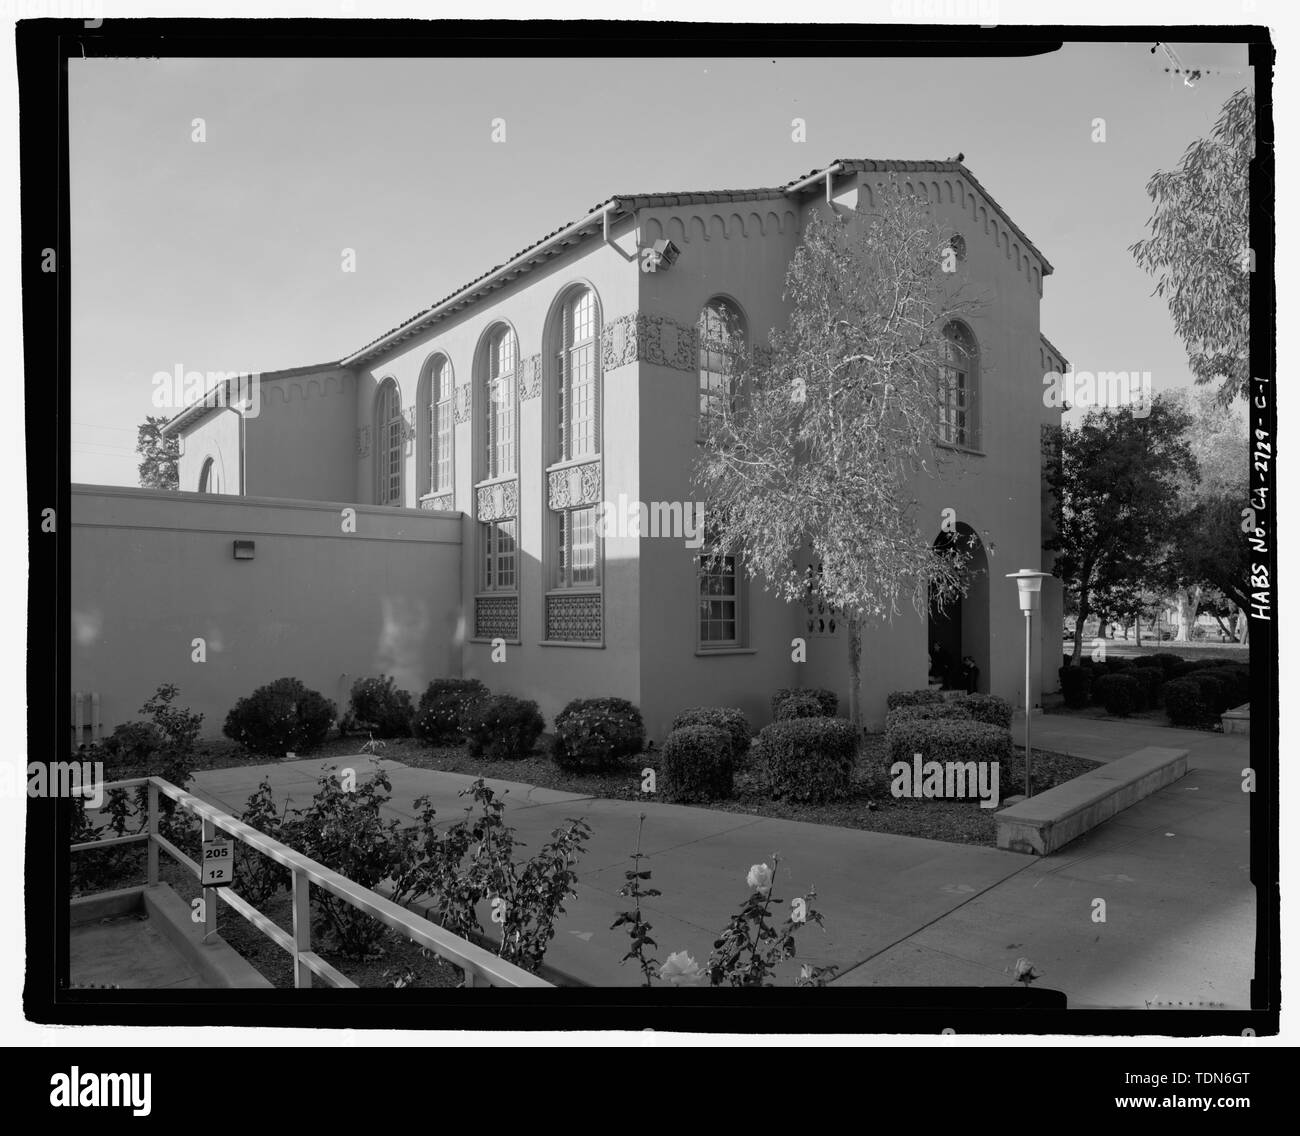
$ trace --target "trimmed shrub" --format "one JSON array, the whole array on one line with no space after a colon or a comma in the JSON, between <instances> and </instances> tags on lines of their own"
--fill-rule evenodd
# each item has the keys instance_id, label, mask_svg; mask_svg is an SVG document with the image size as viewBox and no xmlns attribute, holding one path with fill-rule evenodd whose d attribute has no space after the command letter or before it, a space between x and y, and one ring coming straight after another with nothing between
<instances>
[{"instance_id":1,"label":"trimmed shrub","mask_svg":"<svg viewBox=\"0 0 1300 1136\"><path fill-rule=\"evenodd\" d=\"M358 732L371 733L380 737L399 737L410 736L413 713L412 700L409 692L396 688L392 676L360 677L352 686L350 698L349 729Z\"/></svg>"},{"instance_id":2,"label":"trimmed shrub","mask_svg":"<svg viewBox=\"0 0 1300 1136\"><path fill-rule=\"evenodd\" d=\"M675 731L686 727L705 726L721 729L726 732L730 740L733 765L742 761L748 754L752 738L752 731L748 720L743 711L733 708L707 707L695 707L681 712L673 719L670 730Z\"/></svg>"},{"instance_id":3,"label":"trimmed shrub","mask_svg":"<svg viewBox=\"0 0 1300 1136\"><path fill-rule=\"evenodd\" d=\"M309 752L324 741L335 718L334 706L319 693L308 689L297 678L285 677L260 687L249 696L238 701L227 717L223 727L224 734L257 754L282 757L286 752Z\"/></svg>"},{"instance_id":4,"label":"trimmed shrub","mask_svg":"<svg viewBox=\"0 0 1300 1136\"><path fill-rule=\"evenodd\" d=\"M1207 658L1200 658L1192 660L1181 660L1170 670L1171 677L1181 678L1218 665L1219 661Z\"/></svg>"},{"instance_id":5,"label":"trimmed shrub","mask_svg":"<svg viewBox=\"0 0 1300 1136\"><path fill-rule=\"evenodd\" d=\"M802 718L825 717L821 703L812 693L803 691L785 691L780 699L773 698L774 720L781 721Z\"/></svg>"},{"instance_id":6,"label":"trimmed shrub","mask_svg":"<svg viewBox=\"0 0 1300 1136\"><path fill-rule=\"evenodd\" d=\"M1157 668L1163 671L1163 667L1158 657L1154 655L1149 656L1138 656L1129 660L1130 664L1136 668Z\"/></svg>"},{"instance_id":7,"label":"trimmed shrub","mask_svg":"<svg viewBox=\"0 0 1300 1136\"><path fill-rule=\"evenodd\" d=\"M1011 724L1013 709L1008 701L998 696L985 694L969 694L957 700L958 705L964 707L972 720L1009 729Z\"/></svg>"},{"instance_id":8,"label":"trimmed shrub","mask_svg":"<svg viewBox=\"0 0 1300 1136\"><path fill-rule=\"evenodd\" d=\"M928 689L911 691L895 691L887 694L887 709L892 710L905 706L930 705L945 701L942 691Z\"/></svg>"},{"instance_id":9,"label":"trimmed shrub","mask_svg":"<svg viewBox=\"0 0 1300 1136\"><path fill-rule=\"evenodd\" d=\"M848 795L858 744L858 732L846 718L821 717L790 719L774 722L759 732L755 751L765 766L772 796L798 801L823 802Z\"/></svg>"},{"instance_id":10,"label":"trimmed shrub","mask_svg":"<svg viewBox=\"0 0 1300 1136\"><path fill-rule=\"evenodd\" d=\"M772 697L771 706L774 719L779 720L795 717L817 716L834 717L838 711L838 697L833 691L823 688L791 689L785 688L777 691ZM793 700L803 707L802 699L813 698L818 708L818 712L815 716L804 713L783 713L782 706L789 700Z\"/></svg>"},{"instance_id":11,"label":"trimmed shrub","mask_svg":"<svg viewBox=\"0 0 1300 1136\"><path fill-rule=\"evenodd\" d=\"M1213 708L1206 703L1202 694L1201 685L1190 678L1176 678L1166 682L1161 690L1166 710L1171 723L1178 726L1197 727L1211 723L1214 718Z\"/></svg>"},{"instance_id":12,"label":"trimmed shrub","mask_svg":"<svg viewBox=\"0 0 1300 1136\"><path fill-rule=\"evenodd\" d=\"M662 789L665 799L683 803L715 800L730 797L733 787L733 764L734 738L725 728L705 724L696 724L674 729L664 741L659 764L662 777Z\"/></svg>"},{"instance_id":13,"label":"trimmed shrub","mask_svg":"<svg viewBox=\"0 0 1300 1136\"><path fill-rule=\"evenodd\" d=\"M1234 664L1235 665L1207 668L1200 673L1214 676L1221 679L1229 688L1233 707L1249 701L1251 692L1249 668Z\"/></svg>"},{"instance_id":14,"label":"trimmed shrub","mask_svg":"<svg viewBox=\"0 0 1300 1136\"><path fill-rule=\"evenodd\" d=\"M914 755L920 754L924 762L997 762L999 766L1000 795L1004 797L1023 790L1023 783L1018 789L1013 784L1017 774L1013 761L1012 740L1009 731L997 726L975 721L911 720L900 723L887 734L890 766L899 761L912 766ZM1018 775L1023 778L1023 767Z\"/></svg>"},{"instance_id":15,"label":"trimmed shrub","mask_svg":"<svg viewBox=\"0 0 1300 1136\"><path fill-rule=\"evenodd\" d=\"M640 753L644 747L645 733L643 719L637 707L628 700L615 697L573 700L557 715L551 753L557 764L564 768L576 770L598 770L616 767L629 757Z\"/></svg>"},{"instance_id":16,"label":"trimmed shrub","mask_svg":"<svg viewBox=\"0 0 1300 1136\"><path fill-rule=\"evenodd\" d=\"M1125 717L1142 707L1144 698L1144 690L1138 679L1127 673L1114 673L1099 676L1093 684L1092 694L1094 703L1103 705L1108 713L1115 716Z\"/></svg>"},{"instance_id":17,"label":"trimmed shrub","mask_svg":"<svg viewBox=\"0 0 1300 1136\"><path fill-rule=\"evenodd\" d=\"M546 725L536 702L502 694L470 702L462 713L460 728L467 742L470 755L498 759L518 759L528 757Z\"/></svg>"},{"instance_id":18,"label":"trimmed shrub","mask_svg":"<svg viewBox=\"0 0 1300 1136\"><path fill-rule=\"evenodd\" d=\"M1125 657L1113 656L1109 655L1101 662L1107 674L1113 674L1128 669L1131 665L1131 660Z\"/></svg>"},{"instance_id":19,"label":"trimmed shrub","mask_svg":"<svg viewBox=\"0 0 1300 1136\"><path fill-rule=\"evenodd\" d=\"M886 731L903 722L915 720L957 720L968 721L973 720L970 712L964 700L953 699L931 704L905 705L887 712L885 723Z\"/></svg>"},{"instance_id":20,"label":"trimmed shrub","mask_svg":"<svg viewBox=\"0 0 1300 1136\"><path fill-rule=\"evenodd\" d=\"M1199 685L1203 702L1212 709L1213 715L1221 714L1233 706L1236 687L1234 679L1221 674L1211 669L1207 668L1187 675L1188 680Z\"/></svg>"},{"instance_id":21,"label":"trimmed shrub","mask_svg":"<svg viewBox=\"0 0 1300 1136\"><path fill-rule=\"evenodd\" d=\"M466 708L474 702L490 697L491 692L483 682L477 679L447 678L432 681L421 696L412 726L415 735L426 742L435 743L455 741L460 738L460 719Z\"/></svg>"},{"instance_id":22,"label":"trimmed shrub","mask_svg":"<svg viewBox=\"0 0 1300 1136\"><path fill-rule=\"evenodd\" d=\"M1148 665L1144 666L1135 666L1125 673L1133 678L1142 688L1144 708L1154 708L1160 704L1160 690L1165 680L1164 669L1157 665Z\"/></svg>"},{"instance_id":23,"label":"trimmed shrub","mask_svg":"<svg viewBox=\"0 0 1300 1136\"><path fill-rule=\"evenodd\" d=\"M1068 666L1060 668L1059 675L1062 692L1066 706L1073 709L1080 709L1088 706L1093 680L1093 671L1089 668Z\"/></svg>"},{"instance_id":24,"label":"trimmed shrub","mask_svg":"<svg viewBox=\"0 0 1300 1136\"><path fill-rule=\"evenodd\" d=\"M1158 652L1144 658L1153 662L1157 661L1165 673L1166 677L1173 677L1171 673L1173 669L1184 661L1181 655L1170 652Z\"/></svg>"}]
</instances>

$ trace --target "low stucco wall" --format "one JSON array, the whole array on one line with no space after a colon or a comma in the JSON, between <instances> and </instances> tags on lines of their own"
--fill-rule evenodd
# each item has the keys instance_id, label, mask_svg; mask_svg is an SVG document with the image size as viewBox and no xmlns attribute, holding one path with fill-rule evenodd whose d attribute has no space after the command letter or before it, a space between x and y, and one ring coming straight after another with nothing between
<instances>
[{"instance_id":1,"label":"low stucco wall","mask_svg":"<svg viewBox=\"0 0 1300 1136\"><path fill-rule=\"evenodd\" d=\"M244 498L77 484L72 490L71 547L72 690L100 693L103 730L140 717L139 708L162 682L177 684L180 703L204 714L204 737L219 737L226 714L236 701L272 679L292 675L328 697L346 701L351 682L361 675L393 674L399 686L418 694L432 678L461 674L461 522L460 515L270 498ZM235 560L233 546L236 539L254 541L254 559ZM343 509L355 509L355 532L344 532ZM195 639L202 639L205 659L196 662Z\"/></svg>"}]
</instances>

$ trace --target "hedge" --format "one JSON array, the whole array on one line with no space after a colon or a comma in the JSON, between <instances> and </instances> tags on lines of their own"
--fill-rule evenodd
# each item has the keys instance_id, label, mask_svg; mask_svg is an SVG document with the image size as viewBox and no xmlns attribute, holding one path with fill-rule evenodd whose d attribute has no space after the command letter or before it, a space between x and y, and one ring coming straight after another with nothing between
<instances>
[{"instance_id":1,"label":"hedge","mask_svg":"<svg viewBox=\"0 0 1300 1136\"><path fill-rule=\"evenodd\" d=\"M464 711L471 703L490 697L490 691L484 683L477 679L433 679L420 698L412 726L416 736L427 742L434 743L457 740L460 735L460 720Z\"/></svg>"},{"instance_id":2,"label":"hedge","mask_svg":"<svg viewBox=\"0 0 1300 1136\"><path fill-rule=\"evenodd\" d=\"M603 697L588 699L576 699L567 704L556 717L551 753L556 763L563 768L581 771L593 771L614 768L644 749L645 735L644 723L638 708L628 700L616 697Z\"/></svg>"},{"instance_id":3,"label":"hedge","mask_svg":"<svg viewBox=\"0 0 1300 1136\"><path fill-rule=\"evenodd\" d=\"M690 726L707 726L721 729L726 732L730 740L733 765L742 761L748 754L752 738L752 730L749 722L743 711L735 708L709 707L696 707L682 711L673 719L670 729L674 731Z\"/></svg>"},{"instance_id":4,"label":"hedge","mask_svg":"<svg viewBox=\"0 0 1300 1136\"><path fill-rule=\"evenodd\" d=\"M1166 682L1161 691L1169 719L1175 726L1198 727L1214 722L1214 711L1202 694L1201 684L1189 678L1176 678Z\"/></svg>"},{"instance_id":5,"label":"hedge","mask_svg":"<svg viewBox=\"0 0 1300 1136\"><path fill-rule=\"evenodd\" d=\"M780 689L772 696L771 705L774 720L781 720L803 717L834 717L838 710L838 697L833 691L823 688L810 688L806 689Z\"/></svg>"},{"instance_id":6,"label":"hedge","mask_svg":"<svg viewBox=\"0 0 1300 1136\"><path fill-rule=\"evenodd\" d=\"M771 795L797 801L823 802L848 795L858 746L858 731L847 719L822 717L791 719L774 722L760 731L756 743L756 755L765 765Z\"/></svg>"},{"instance_id":7,"label":"hedge","mask_svg":"<svg viewBox=\"0 0 1300 1136\"><path fill-rule=\"evenodd\" d=\"M545 725L544 719L536 702L502 694L474 701L468 704L462 713L460 726L471 756L495 759L520 759L529 756Z\"/></svg>"},{"instance_id":8,"label":"hedge","mask_svg":"<svg viewBox=\"0 0 1300 1136\"><path fill-rule=\"evenodd\" d=\"M228 714L223 727L224 734L256 753L281 757L288 752L309 752L324 741L335 718L335 711L331 702L295 678L284 677L260 687L249 696L240 699Z\"/></svg>"},{"instance_id":9,"label":"hedge","mask_svg":"<svg viewBox=\"0 0 1300 1136\"><path fill-rule=\"evenodd\" d=\"M1093 684L1092 693L1093 702L1104 706L1108 714L1121 717L1125 717L1143 707L1145 698L1145 690L1139 679L1129 673L1114 673L1099 676Z\"/></svg>"},{"instance_id":10,"label":"hedge","mask_svg":"<svg viewBox=\"0 0 1300 1136\"><path fill-rule=\"evenodd\" d=\"M1058 673L1066 706L1072 709L1080 709L1088 706L1093 680L1093 672L1091 668L1067 666L1060 668Z\"/></svg>"},{"instance_id":11,"label":"hedge","mask_svg":"<svg viewBox=\"0 0 1300 1136\"><path fill-rule=\"evenodd\" d=\"M1023 765L1015 761L1010 732L1004 728L975 721L911 720L901 722L887 733L890 767L899 762L912 763L914 755L920 754L924 762L997 762L999 766L1000 796L1004 797L1023 791Z\"/></svg>"},{"instance_id":12,"label":"hedge","mask_svg":"<svg viewBox=\"0 0 1300 1136\"><path fill-rule=\"evenodd\" d=\"M731 795L733 787L733 764L734 738L725 728L701 724L684 726L670 732L664 742L659 763L661 776L659 786L666 799L685 803L723 799Z\"/></svg>"}]
</instances>

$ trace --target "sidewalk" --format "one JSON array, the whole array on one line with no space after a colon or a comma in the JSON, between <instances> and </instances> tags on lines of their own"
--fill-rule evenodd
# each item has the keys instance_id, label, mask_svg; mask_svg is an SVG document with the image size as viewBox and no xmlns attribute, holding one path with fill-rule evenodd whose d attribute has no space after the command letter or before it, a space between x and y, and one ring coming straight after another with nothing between
<instances>
[{"instance_id":1,"label":"sidewalk","mask_svg":"<svg viewBox=\"0 0 1300 1136\"><path fill-rule=\"evenodd\" d=\"M494 789L507 792L507 819L532 853L569 817L584 817L594 830L579 867L578 897L569 901L546 963L590 986L632 986L640 980L633 964L619 965L628 939L609 925L627 902L617 895L635 845L638 815L647 813L642 846L662 897L644 904L660 960L683 948L703 966L715 937L747 894L745 877L750 865L782 855L776 894L787 902L815 883L827 928L800 931L800 955L778 973L787 982L802 963L838 964L844 985L1008 985L1016 958L1030 956L1049 987L1064 990L1073 1006L1137 1006L1163 1000L1247 1006L1253 959L1253 893L1248 874L1248 798L1240 790L1235 737L1219 755L1192 744L1192 732L1148 727L1160 740L1151 740L1122 724L1085 722L1048 715L1033 722L1038 745L1108 760L1152 743L1195 749L1188 776L1119 815L1055 856L1040 859L994 849L658 803L603 800L488 779ZM458 819L466 802L457 796L474 778L360 757L311 759L199 773L192 784L197 794L236 814L264 776L270 777L278 801L305 807L322 768L350 765L360 778L383 766L393 783L391 810L413 820L415 797L429 793L443 822ZM1107 900L1107 922L1092 922L1094 898Z\"/></svg>"}]
</instances>

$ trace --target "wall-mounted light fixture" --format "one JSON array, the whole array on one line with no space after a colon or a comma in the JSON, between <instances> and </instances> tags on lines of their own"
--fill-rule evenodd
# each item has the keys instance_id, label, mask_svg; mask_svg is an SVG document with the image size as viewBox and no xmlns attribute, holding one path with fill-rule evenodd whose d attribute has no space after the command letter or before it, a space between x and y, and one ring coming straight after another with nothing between
<instances>
[{"instance_id":1,"label":"wall-mounted light fixture","mask_svg":"<svg viewBox=\"0 0 1300 1136\"><path fill-rule=\"evenodd\" d=\"M255 558L255 542L251 540L235 540L233 543L233 555L235 560L251 560Z\"/></svg>"},{"instance_id":2,"label":"wall-mounted light fixture","mask_svg":"<svg viewBox=\"0 0 1300 1136\"><path fill-rule=\"evenodd\" d=\"M680 255L680 248L671 239L660 239L655 242L653 246L657 268L667 268L674 264Z\"/></svg>"}]
</instances>

